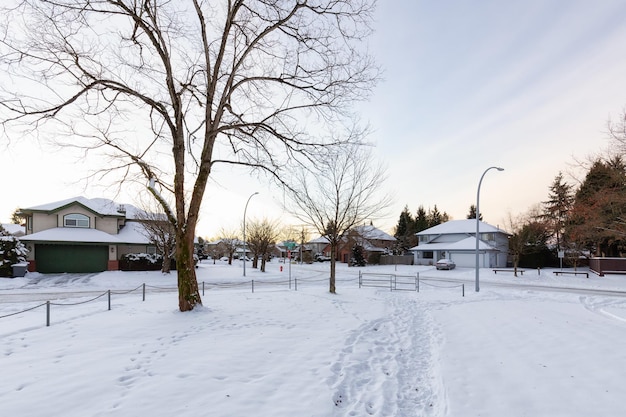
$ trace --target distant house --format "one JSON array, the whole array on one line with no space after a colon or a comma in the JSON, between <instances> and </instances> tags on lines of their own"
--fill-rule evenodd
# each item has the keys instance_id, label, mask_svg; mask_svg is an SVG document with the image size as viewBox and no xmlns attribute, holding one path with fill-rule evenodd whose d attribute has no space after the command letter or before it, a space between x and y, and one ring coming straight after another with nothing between
<instances>
[{"instance_id":1,"label":"distant house","mask_svg":"<svg viewBox=\"0 0 626 417\"><path fill-rule=\"evenodd\" d=\"M151 244L143 226L137 217L138 209L131 205L122 205L108 199L100 198L89 199L84 197L76 197L52 203L20 209L20 215L26 220L25 235L19 239L28 247L29 272L36 271L44 273L79 272L98 272L118 269L121 256L130 253L156 253L156 247Z\"/></svg>"},{"instance_id":2,"label":"distant house","mask_svg":"<svg viewBox=\"0 0 626 417\"><path fill-rule=\"evenodd\" d=\"M329 257L331 256L330 250L329 241L326 237L321 236L308 242L306 244L310 249L314 257L318 255Z\"/></svg>"},{"instance_id":3,"label":"distant house","mask_svg":"<svg viewBox=\"0 0 626 417\"><path fill-rule=\"evenodd\" d=\"M346 235L339 249L339 259L343 262L349 263L352 256L352 251L355 245L360 245L364 251L364 258L370 263L378 263L381 255L393 253L392 252L397 240L396 238L370 224L368 225L357 226L351 229Z\"/></svg>"},{"instance_id":4,"label":"distant house","mask_svg":"<svg viewBox=\"0 0 626 417\"><path fill-rule=\"evenodd\" d=\"M415 265L432 265L440 259L444 258L451 259L460 267L476 267L476 219L467 220L452 220L417 233L418 245L409 250L414 253ZM479 232L480 236L479 247L479 267L506 267L508 254L508 233L484 222L479 222Z\"/></svg>"}]
</instances>

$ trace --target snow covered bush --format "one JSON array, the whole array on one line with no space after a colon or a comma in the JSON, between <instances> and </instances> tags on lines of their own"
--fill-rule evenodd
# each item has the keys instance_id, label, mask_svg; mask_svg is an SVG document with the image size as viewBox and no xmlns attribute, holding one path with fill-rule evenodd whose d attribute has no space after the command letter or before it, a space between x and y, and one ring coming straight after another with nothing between
<instances>
[{"instance_id":1,"label":"snow covered bush","mask_svg":"<svg viewBox=\"0 0 626 417\"><path fill-rule=\"evenodd\" d=\"M162 266L162 256L157 254L137 253L132 253L121 256L119 264L119 269L123 271L147 271L160 270Z\"/></svg>"},{"instance_id":2,"label":"snow covered bush","mask_svg":"<svg viewBox=\"0 0 626 417\"><path fill-rule=\"evenodd\" d=\"M5 229L0 226L0 276L5 277L12 277L13 273L12 265L22 262L25 262L28 251L24 245L14 236L8 233Z\"/></svg>"}]
</instances>

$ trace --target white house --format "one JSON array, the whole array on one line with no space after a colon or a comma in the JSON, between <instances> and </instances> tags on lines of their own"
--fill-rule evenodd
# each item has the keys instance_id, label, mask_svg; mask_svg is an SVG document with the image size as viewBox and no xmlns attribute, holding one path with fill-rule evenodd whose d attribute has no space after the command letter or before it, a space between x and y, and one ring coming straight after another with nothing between
<instances>
[{"instance_id":1,"label":"white house","mask_svg":"<svg viewBox=\"0 0 626 417\"><path fill-rule=\"evenodd\" d=\"M151 243L143 226L136 217L138 209L131 205L122 205L103 198L74 197L64 200L19 210L21 216L25 218L26 234L19 239L28 247L29 272L36 271L46 273L75 272L98 272L106 270L118 270L120 256L130 253L153 253L157 250Z\"/></svg>"},{"instance_id":2,"label":"white house","mask_svg":"<svg viewBox=\"0 0 626 417\"><path fill-rule=\"evenodd\" d=\"M415 265L432 265L440 259L445 258L453 260L458 267L476 267L476 220L471 218L466 220L452 220L417 233L418 245L409 250L414 253ZM479 222L479 232L480 236L479 247L479 267L492 268L506 267L507 263L509 234L503 230L483 222Z\"/></svg>"}]
</instances>

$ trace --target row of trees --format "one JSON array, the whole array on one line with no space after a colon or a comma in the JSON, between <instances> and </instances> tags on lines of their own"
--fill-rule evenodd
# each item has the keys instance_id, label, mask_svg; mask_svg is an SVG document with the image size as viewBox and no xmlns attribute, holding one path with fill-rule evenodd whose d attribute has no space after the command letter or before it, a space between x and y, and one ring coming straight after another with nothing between
<instances>
[{"instance_id":1,"label":"row of trees","mask_svg":"<svg viewBox=\"0 0 626 417\"><path fill-rule=\"evenodd\" d=\"M406 205L401 213L397 224L395 228L394 236L397 240L397 247L399 252L404 252L417 245L417 239L415 234L429 228L448 221L450 217L445 211L441 213L436 205L431 209L430 207L427 212L421 204L418 208L415 216L413 216Z\"/></svg>"},{"instance_id":2,"label":"row of trees","mask_svg":"<svg viewBox=\"0 0 626 417\"><path fill-rule=\"evenodd\" d=\"M397 224L394 230L394 236L397 240L397 250L400 254L406 252L408 249L417 245L417 240L416 233L446 222L451 220L451 216L446 212L441 213L436 204L432 209L430 207L427 212L421 204L418 208L415 217L410 212L406 205L401 213ZM467 219L476 219L476 207L472 204L467 215ZM482 212L479 219L482 220Z\"/></svg>"}]
</instances>

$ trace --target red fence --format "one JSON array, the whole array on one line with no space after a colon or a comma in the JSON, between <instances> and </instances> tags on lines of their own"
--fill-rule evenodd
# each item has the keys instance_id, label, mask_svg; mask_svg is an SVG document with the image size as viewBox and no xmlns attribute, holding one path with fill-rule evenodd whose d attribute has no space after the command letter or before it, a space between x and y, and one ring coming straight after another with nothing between
<instances>
[{"instance_id":1,"label":"red fence","mask_svg":"<svg viewBox=\"0 0 626 417\"><path fill-rule=\"evenodd\" d=\"M600 276L604 276L606 274L626 274L626 258L593 258L589 260L589 266L590 270L594 272Z\"/></svg>"}]
</instances>

